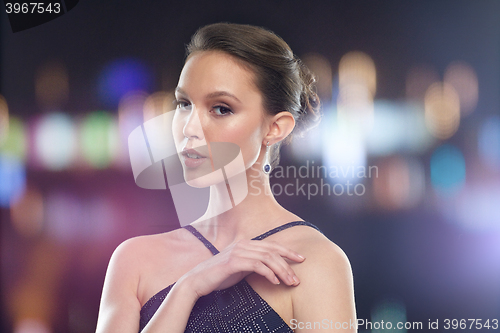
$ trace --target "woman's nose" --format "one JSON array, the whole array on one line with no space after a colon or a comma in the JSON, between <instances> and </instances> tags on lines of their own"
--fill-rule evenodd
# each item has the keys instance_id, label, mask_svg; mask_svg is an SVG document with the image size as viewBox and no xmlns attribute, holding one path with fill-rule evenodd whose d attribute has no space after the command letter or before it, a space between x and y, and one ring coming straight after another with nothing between
<instances>
[{"instance_id":1,"label":"woman's nose","mask_svg":"<svg viewBox=\"0 0 500 333\"><path fill-rule=\"evenodd\" d=\"M196 138L203 141L204 137L203 128L202 128L198 113L195 107L193 107L191 111L183 128L183 133L186 138Z\"/></svg>"}]
</instances>

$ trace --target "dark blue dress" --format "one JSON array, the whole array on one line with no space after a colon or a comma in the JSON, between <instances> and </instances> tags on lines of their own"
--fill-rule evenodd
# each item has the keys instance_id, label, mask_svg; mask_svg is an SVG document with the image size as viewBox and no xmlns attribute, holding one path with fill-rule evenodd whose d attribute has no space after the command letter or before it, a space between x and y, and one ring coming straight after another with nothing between
<instances>
[{"instance_id":1,"label":"dark blue dress","mask_svg":"<svg viewBox=\"0 0 500 333\"><path fill-rule=\"evenodd\" d=\"M207 295L200 297L193 308L187 323L185 332L206 333L265 332L281 333L293 331L287 324L253 288L244 279L233 286L223 290L214 291ZM140 312L140 333L155 313L175 283L156 294L145 303ZM304 221L294 221L275 228L253 239L260 240L280 231L298 225L306 225L314 228L321 232L315 225ZM191 225L183 226L192 233L215 255L220 253L212 244Z\"/></svg>"}]
</instances>

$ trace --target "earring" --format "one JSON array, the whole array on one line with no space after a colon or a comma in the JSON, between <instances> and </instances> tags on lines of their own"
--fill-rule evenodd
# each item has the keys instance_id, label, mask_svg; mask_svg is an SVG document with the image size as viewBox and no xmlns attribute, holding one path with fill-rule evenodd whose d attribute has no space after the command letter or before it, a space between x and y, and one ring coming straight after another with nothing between
<instances>
[{"instance_id":1,"label":"earring","mask_svg":"<svg viewBox=\"0 0 500 333\"><path fill-rule=\"evenodd\" d=\"M266 145L266 149L265 156L263 163L263 167L262 169L265 174L269 174L271 171L270 157L269 156L270 153L269 140Z\"/></svg>"}]
</instances>

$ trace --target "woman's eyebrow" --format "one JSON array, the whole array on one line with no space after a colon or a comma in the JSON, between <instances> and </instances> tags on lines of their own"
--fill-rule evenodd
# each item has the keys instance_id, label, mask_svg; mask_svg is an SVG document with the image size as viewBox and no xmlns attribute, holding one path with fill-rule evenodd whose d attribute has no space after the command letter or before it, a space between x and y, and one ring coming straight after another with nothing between
<instances>
[{"instance_id":1,"label":"woman's eyebrow","mask_svg":"<svg viewBox=\"0 0 500 333\"><path fill-rule=\"evenodd\" d=\"M179 93L183 95L184 95L188 96L187 95L182 88L178 87L177 87L176 86L175 93Z\"/></svg>"},{"instance_id":2,"label":"woman's eyebrow","mask_svg":"<svg viewBox=\"0 0 500 333\"><path fill-rule=\"evenodd\" d=\"M206 95L205 98L213 98L222 96L226 96L231 98L235 100L240 103L242 102L234 95L226 91L217 91ZM182 88L178 87L176 87L175 92L183 95L188 96L188 95Z\"/></svg>"},{"instance_id":3,"label":"woman's eyebrow","mask_svg":"<svg viewBox=\"0 0 500 333\"><path fill-rule=\"evenodd\" d=\"M242 102L234 95L226 91L217 91L212 93L211 93L207 95L206 94L206 98L212 98L216 97L225 96L229 97L235 100L240 103Z\"/></svg>"}]
</instances>

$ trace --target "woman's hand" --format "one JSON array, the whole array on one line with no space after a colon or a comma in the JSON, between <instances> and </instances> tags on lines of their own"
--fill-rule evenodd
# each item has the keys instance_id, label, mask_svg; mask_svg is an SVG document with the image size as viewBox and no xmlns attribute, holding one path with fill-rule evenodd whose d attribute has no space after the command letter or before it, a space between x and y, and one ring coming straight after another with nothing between
<instances>
[{"instance_id":1,"label":"woman's hand","mask_svg":"<svg viewBox=\"0 0 500 333\"><path fill-rule=\"evenodd\" d=\"M306 259L297 253L272 241L259 240L240 240L213 257L201 263L187 273L180 279L189 284L194 292L200 297L208 294L215 290L219 290L228 288L234 285L250 274L254 272L265 277L273 284L280 284L279 279L289 286L297 286L300 282L290 266L285 260L286 258L299 263Z\"/></svg>"}]
</instances>

